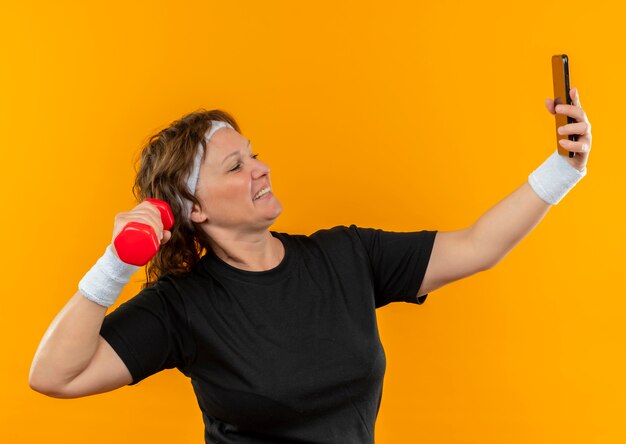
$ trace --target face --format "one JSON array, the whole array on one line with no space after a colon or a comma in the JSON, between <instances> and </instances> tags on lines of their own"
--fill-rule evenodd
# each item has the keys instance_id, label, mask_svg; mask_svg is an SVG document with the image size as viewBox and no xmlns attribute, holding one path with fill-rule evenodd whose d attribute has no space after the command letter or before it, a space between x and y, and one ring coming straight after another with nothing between
<instances>
[{"instance_id":1,"label":"face","mask_svg":"<svg viewBox=\"0 0 626 444\"><path fill-rule=\"evenodd\" d=\"M255 195L264 188L271 187L269 174L270 168L253 154L248 140L232 128L222 128L215 132L207 145L206 154L200 168L196 192L196 196L202 205L202 209L195 206L190 217L195 223L205 223L207 229L215 228L245 231L267 229L282 212L282 207L271 191L254 200Z\"/></svg>"}]
</instances>

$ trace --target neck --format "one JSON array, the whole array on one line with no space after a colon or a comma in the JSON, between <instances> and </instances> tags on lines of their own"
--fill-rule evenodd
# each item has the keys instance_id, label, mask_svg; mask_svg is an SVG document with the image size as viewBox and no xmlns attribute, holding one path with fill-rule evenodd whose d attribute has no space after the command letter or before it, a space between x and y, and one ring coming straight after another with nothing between
<instances>
[{"instance_id":1,"label":"neck","mask_svg":"<svg viewBox=\"0 0 626 444\"><path fill-rule=\"evenodd\" d=\"M211 247L217 256L225 262L236 268L248 271L265 271L274 268L280 264L284 256L284 247L281 241L273 236L267 229L263 231L255 233L243 233L233 232L211 233L209 236Z\"/></svg>"}]
</instances>

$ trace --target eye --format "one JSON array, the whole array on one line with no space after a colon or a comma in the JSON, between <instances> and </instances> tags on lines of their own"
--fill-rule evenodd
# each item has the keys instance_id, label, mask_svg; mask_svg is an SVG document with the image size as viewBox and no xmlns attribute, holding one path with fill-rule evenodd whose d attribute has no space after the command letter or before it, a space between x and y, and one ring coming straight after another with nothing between
<instances>
[{"instance_id":1,"label":"eye","mask_svg":"<svg viewBox=\"0 0 626 444\"><path fill-rule=\"evenodd\" d=\"M239 164L238 162L235 167L233 169L229 170L231 172L240 170L241 166L240 162ZM255 154L252 154L251 157L256 160L258 158L259 154L259 153Z\"/></svg>"}]
</instances>

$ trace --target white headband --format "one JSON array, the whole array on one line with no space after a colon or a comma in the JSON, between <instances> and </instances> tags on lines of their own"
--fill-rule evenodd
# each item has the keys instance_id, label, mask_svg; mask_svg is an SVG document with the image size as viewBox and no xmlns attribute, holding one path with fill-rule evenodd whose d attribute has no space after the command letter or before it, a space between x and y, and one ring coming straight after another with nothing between
<instances>
[{"instance_id":1,"label":"white headband","mask_svg":"<svg viewBox=\"0 0 626 444\"><path fill-rule=\"evenodd\" d=\"M195 196L195 192L197 184L201 162L204 152L202 143L199 143L198 145L196 154L194 160L193 168L187 180L187 186L190 193ZM205 134L204 138L207 144L216 131L222 128L226 127L234 129L228 122L211 120L211 129ZM186 209L187 218L190 219L192 206L192 202L181 196L180 199Z\"/></svg>"}]
</instances>

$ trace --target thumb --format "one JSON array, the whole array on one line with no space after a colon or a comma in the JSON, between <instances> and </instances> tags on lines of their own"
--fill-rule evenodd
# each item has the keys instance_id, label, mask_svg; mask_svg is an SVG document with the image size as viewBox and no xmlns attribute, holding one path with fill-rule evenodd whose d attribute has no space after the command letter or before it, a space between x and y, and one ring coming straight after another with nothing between
<instances>
[{"instance_id":1,"label":"thumb","mask_svg":"<svg viewBox=\"0 0 626 444\"><path fill-rule=\"evenodd\" d=\"M166 243L170 240L172 235L171 232L172 231L164 230L163 232L163 236L160 242L161 246L162 245Z\"/></svg>"}]
</instances>

